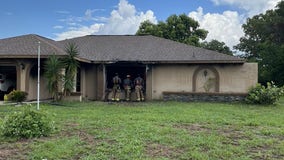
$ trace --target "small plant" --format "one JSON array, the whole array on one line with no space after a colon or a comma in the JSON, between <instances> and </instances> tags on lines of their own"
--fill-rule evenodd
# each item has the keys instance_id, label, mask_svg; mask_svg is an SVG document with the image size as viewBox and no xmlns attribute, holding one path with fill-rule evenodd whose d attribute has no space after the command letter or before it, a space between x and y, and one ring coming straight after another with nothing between
<instances>
[{"instance_id":1,"label":"small plant","mask_svg":"<svg viewBox=\"0 0 284 160\"><path fill-rule=\"evenodd\" d=\"M17 102L17 103L22 102L26 99L28 94L26 92L15 90L11 91L7 96L7 99L8 101Z\"/></svg>"},{"instance_id":2,"label":"small plant","mask_svg":"<svg viewBox=\"0 0 284 160\"><path fill-rule=\"evenodd\" d=\"M245 100L247 103L258 104L273 104L277 101L278 101L280 97L284 94L284 87L280 88L273 84L275 83L271 82L267 82L267 87L264 86L260 84L258 84L254 87L252 87L249 91L248 95Z\"/></svg>"},{"instance_id":3,"label":"small plant","mask_svg":"<svg viewBox=\"0 0 284 160\"><path fill-rule=\"evenodd\" d=\"M45 113L41 111L37 111L33 109L32 110L29 106L25 106L23 110L12 114L5 117L2 127L3 135L7 137L24 138L28 138L46 136L50 135L54 130L54 123L49 116Z\"/></svg>"},{"instance_id":4,"label":"small plant","mask_svg":"<svg viewBox=\"0 0 284 160\"><path fill-rule=\"evenodd\" d=\"M4 96L4 101L8 101L8 95L6 93Z\"/></svg>"}]
</instances>

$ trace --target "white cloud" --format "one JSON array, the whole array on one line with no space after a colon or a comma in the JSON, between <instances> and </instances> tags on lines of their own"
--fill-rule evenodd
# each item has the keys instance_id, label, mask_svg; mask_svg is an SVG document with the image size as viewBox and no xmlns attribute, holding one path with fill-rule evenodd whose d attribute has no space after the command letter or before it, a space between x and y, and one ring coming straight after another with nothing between
<instances>
[{"instance_id":1,"label":"white cloud","mask_svg":"<svg viewBox=\"0 0 284 160\"><path fill-rule=\"evenodd\" d=\"M65 27L58 25L52 27L55 29L63 29Z\"/></svg>"},{"instance_id":2,"label":"white cloud","mask_svg":"<svg viewBox=\"0 0 284 160\"><path fill-rule=\"evenodd\" d=\"M111 34L115 35L124 34L135 34L139 27L140 23L146 20L149 20L154 23L157 23L157 21L153 11L149 10L145 12L138 12L133 4L129 4L127 0L120 0L119 5L118 3L117 9L113 10L108 18L100 17L99 19L104 21L104 23L99 23L95 22L95 23L89 26L84 25L80 24L81 20L89 21L92 20L94 21L98 19L93 18L93 14L94 10L86 10L84 18L79 17L75 18L76 17L69 17L69 20L66 20L66 24L67 23L73 24L72 29L62 33L57 33L55 39L58 40L93 34ZM78 26L80 27L73 27Z\"/></svg>"},{"instance_id":3,"label":"white cloud","mask_svg":"<svg viewBox=\"0 0 284 160\"><path fill-rule=\"evenodd\" d=\"M104 27L100 33L101 34L135 34L139 27L140 23L146 20L149 20L154 23L157 23L156 17L154 16L154 12L150 10L146 11L146 13L142 12L138 13L133 5L129 4L126 0L121 0L118 6L118 10L113 10L109 19L107 23Z\"/></svg>"},{"instance_id":4,"label":"white cloud","mask_svg":"<svg viewBox=\"0 0 284 160\"><path fill-rule=\"evenodd\" d=\"M235 6L246 11L247 15L247 16L251 17L258 14L263 13L267 10L269 9L273 9L276 5L277 3L281 1L282 0L210 0L216 5L228 5Z\"/></svg>"},{"instance_id":5,"label":"white cloud","mask_svg":"<svg viewBox=\"0 0 284 160\"><path fill-rule=\"evenodd\" d=\"M65 10L58 10L60 11L55 11L55 13L60 14L70 14L70 12Z\"/></svg>"},{"instance_id":6,"label":"white cloud","mask_svg":"<svg viewBox=\"0 0 284 160\"><path fill-rule=\"evenodd\" d=\"M239 38L244 35L244 34L241 27L243 20L242 16L240 16L237 12L231 11L226 11L221 14L215 13L208 13L204 14L203 12L203 8L199 7L196 11L190 12L188 16L193 18L199 22L201 28L208 30L209 32L207 37L206 40L209 41L213 39L217 39L218 41L222 41L226 43L226 45L230 47L231 48L235 45L239 43Z\"/></svg>"},{"instance_id":7,"label":"white cloud","mask_svg":"<svg viewBox=\"0 0 284 160\"><path fill-rule=\"evenodd\" d=\"M69 39L71 38L78 37L86 35L89 35L97 33L100 29L100 28L104 26L104 24L94 24L92 25L88 27L89 26L85 26L78 28L73 28L73 29L66 32L60 33L61 34L56 34L57 37L54 39L59 40Z\"/></svg>"},{"instance_id":8,"label":"white cloud","mask_svg":"<svg viewBox=\"0 0 284 160\"><path fill-rule=\"evenodd\" d=\"M273 9L280 0L210 0L216 5L227 5L234 6L244 11L243 14L240 14L236 11L225 11L222 13L203 13L202 7L200 7L195 11L189 13L188 15L196 20L200 23L200 27L209 31L209 33L206 39L208 41L215 39L225 42L227 46L231 48L239 43L239 40L244 34L242 27L242 24L245 23L246 19L253 16L261 13L265 13L265 11L269 9Z\"/></svg>"}]
</instances>

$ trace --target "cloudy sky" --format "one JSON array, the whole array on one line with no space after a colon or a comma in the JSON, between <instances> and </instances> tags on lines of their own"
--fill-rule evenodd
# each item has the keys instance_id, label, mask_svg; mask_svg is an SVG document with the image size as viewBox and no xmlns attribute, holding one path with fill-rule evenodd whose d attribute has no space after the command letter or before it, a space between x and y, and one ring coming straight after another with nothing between
<instances>
[{"instance_id":1,"label":"cloudy sky","mask_svg":"<svg viewBox=\"0 0 284 160\"><path fill-rule=\"evenodd\" d=\"M238 44L239 38L244 34L242 30L241 25L246 22L247 18L257 14L262 13L269 9L273 9L276 4L282 0L104 0L47 0L43 1L33 0L1 0L0 11L0 18L1 22L0 29L0 39L10 37L27 34L38 34L52 39L57 40L93 34L102 35L116 35L135 34L141 22L148 20L154 23L161 21L165 21L167 17L173 14L179 15L184 13L198 21L200 23L200 27L209 31L208 36L206 40L216 39L224 42L231 47Z\"/></svg>"}]
</instances>

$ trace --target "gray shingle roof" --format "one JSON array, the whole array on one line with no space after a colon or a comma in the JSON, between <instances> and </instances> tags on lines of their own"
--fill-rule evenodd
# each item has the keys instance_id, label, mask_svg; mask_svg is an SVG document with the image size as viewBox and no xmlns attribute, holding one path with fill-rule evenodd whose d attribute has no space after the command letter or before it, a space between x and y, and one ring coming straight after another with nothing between
<instances>
[{"instance_id":1,"label":"gray shingle roof","mask_svg":"<svg viewBox=\"0 0 284 160\"><path fill-rule=\"evenodd\" d=\"M106 35L91 35L89 36L80 37L67 40L59 41L59 43L66 44L69 42L75 42L79 46L80 58L81 58L96 62L111 62L122 61L145 62L175 63L244 63L244 60L237 57L227 55L223 54L213 51L184 44L169 40L161 38L148 35L146 36L138 36Z\"/></svg>"},{"instance_id":2,"label":"gray shingle roof","mask_svg":"<svg viewBox=\"0 0 284 160\"><path fill-rule=\"evenodd\" d=\"M52 40L47 38L32 34L28 34L30 35L26 35L9 38L4 39L0 39L0 58L14 58L12 57L21 58L27 58L36 57L38 53L38 42L40 41L41 52L41 56L45 57L54 53L58 55L66 55L65 51L58 44L58 42Z\"/></svg>"},{"instance_id":3,"label":"gray shingle roof","mask_svg":"<svg viewBox=\"0 0 284 160\"><path fill-rule=\"evenodd\" d=\"M106 62L129 61L135 62L171 63L244 63L244 60L237 57L231 56L208 50L188 45L165 39L148 35L146 36L112 35L93 35L58 41L54 41L50 39L36 35L32 34L4 39L0 39L0 58L33 58L37 56L38 42L39 40L41 43L41 54L44 58L53 53L60 55L66 55L64 47L68 42L75 42L79 48L79 59L83 61L98 63Z\"/></svg>"}]
</instances>

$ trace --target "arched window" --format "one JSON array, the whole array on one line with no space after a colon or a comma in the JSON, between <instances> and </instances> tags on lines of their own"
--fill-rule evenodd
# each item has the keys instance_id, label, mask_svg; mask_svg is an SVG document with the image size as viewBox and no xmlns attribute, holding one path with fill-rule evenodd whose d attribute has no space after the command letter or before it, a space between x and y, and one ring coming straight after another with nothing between
<instances>
[{"instance_id":1,"label":"arched window","mask_svg":"<svg viewBox=\"0 0 284 160\"><path fill-rule=\"evenodd\" d=\"M203 67L198 67L195 71L193 75L193 92L219 92L219 74L217 70L213 67L209 66L201 66Z\"/></svg>"}]
</instances>

